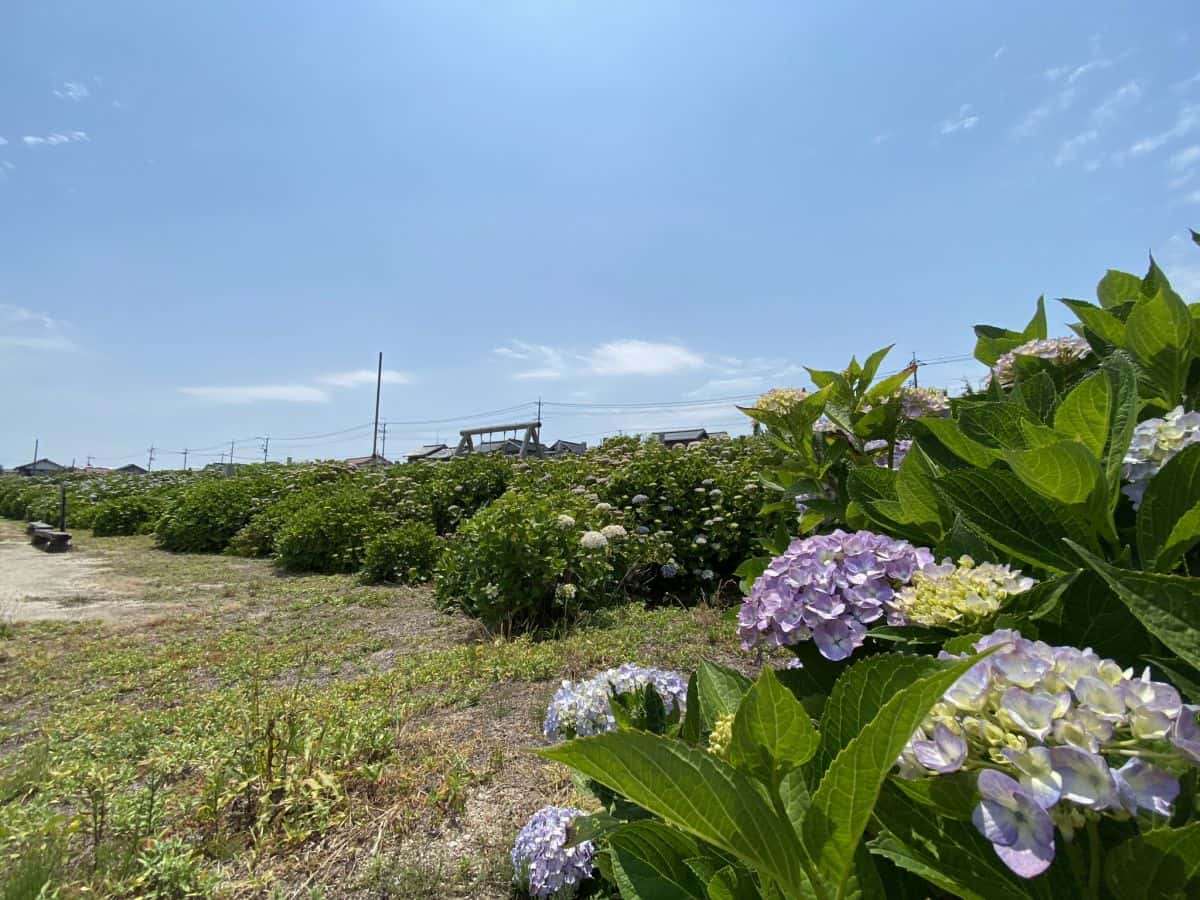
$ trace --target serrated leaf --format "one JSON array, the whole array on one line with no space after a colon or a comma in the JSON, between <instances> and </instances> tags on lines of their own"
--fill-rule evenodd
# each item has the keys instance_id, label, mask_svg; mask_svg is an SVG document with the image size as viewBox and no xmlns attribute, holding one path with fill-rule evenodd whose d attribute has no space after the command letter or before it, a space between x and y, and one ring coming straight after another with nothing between
<instances>
[{"instance_id":1,"label":"serrated leaf","mask_svg":"<svg viewBox=\"0 0 1200 900\"><path fill-rule=\"evenodd\" d=\"M1102 369L1108 378L1112 397L1109 435L1102 458L1102 464L1109 490L1111 506L1115 506L1120 495L1119 490L1123 468L1123 460L1131 442L1141 405L1138 395L1136 372L1132 363L1124 353L1115 353L1106 360Z\"/></svg>"},{"instance_id":2,"label":"serrated leaf","mask_svg":"<svg viewBox=\"0 0 1200 900\"><path fill-rule=\"evenodd\" d=\"M1074 549L1088 566L1099 574L1149 632L1191 666L1200 668L1200 579L1180 576L1131 571L1113 567L1082 547L1072 544Z\"/></svg>"},{"instance_id":3,"label":"serrated leaf","mask_svg":"<svg viewBox=\"0 0 1200 900\"><path fill-rule=\"evenodd\" d=\"M761 900L761 896L753 879L748 872L738 867L727 866L714 874L707 884L707 900Z\"/></svg>"},{"instance_id":4,"label":"serrated leaf","mask_svg":"<svg viewBox=\"0 0 1200 900\"><path fill-rule=\"evenodd\" d=\"M1200 444L1193 444L1186 447L1165 463L1149 482L1137 514L1136 527L1138 552L1144 569L1163 572L1169 571L1200 537L1200 512L1196 509L1200 501Z\"/></svg>"},{"instance_id":5,"label":"serrated leaf","mask_svg":"<svg viewBox=\"0 0 1200 900\"><path fill-rule=\"evenodd\" d=\"M733 722L730 754L733 765L775 788L786 774L811 759L820 742L820 737L802 704L778 681L771 667L767 666L741 702Z\"/></svg>"},{"instance_id":6,"label":"serrated leaf","mask_svg":"<svg viewBox=\"0 0 1200 900\"><path fill-rule=\"evenodd\" d=\"M931 464L919 444L915 442L906 455L897 472L895 488L897 498L907 511L911 521L929 527L935 527L940 534L943 524L943 508L933 484L936 475Z\"/></svg>"},{"instance_id":7,"label":"serrated leaf","mask_svg":"<svg viewBox=\"0 0 1200 900\"><path fill-rule=\"evenodd\" d=\"M1013 557L1056 573L1064 573L1079 567L1077 562L1062 542L1066 537L1092 547L1095 543L1094 533L1080 514L1029 489L1013 474L995 470L958 470L944 475L935 482L937 489L968 522L979 537Z\"/></svg>"},{"instance_id":8,"label":"serrated leaf","mask_svg":"<svg viewBox=\"0 0 1200 900\"><path fill-rule=\"evenodd\" d=\"M1047 372L1039 372L1034 376L1024 380L1013 389L1012 397L1029 411L1040 422L1049 423L1059 402L1058 392L1053 380Z\"/></svg>"},{"instance_id":9,"label":"serrated leaf","mask_svg":"<svg viewBox=\"0 0 1200 900\"><path fill-rule=\"evenodd\" d=\"M1055 413L1054 428L1063 435L1081 441L1098 459L1102 455L1109 436L1113 397L1113 388L1105 373L1097 372L1080 381L1065 397Z\"/></svg>"},{"instance_id":10,"label":"serrated leaf","mask_svg":"<svg viewBox=\"0 0 1200 900\"><path fill-rule=\"evenodd\" d=\"M932 440L938 443L954 456L973 467L986 468L1003 458L999 450L981 443L965 435L955 421L949 419L933 418L923 418L914 423L914 430L926 432Z\"/></svg>"},{"instance_id":11,"label":"serrated leaf","mask_svg":"<svg viewBox=\"0 0 1200 900\"><path fill-rule=\"evenodd\" d=\"M1125 324L1122 320L1106 309L1095 306L1084 301L1064 299L1060 301L1076 313L1084 326L1102 340L1107 343L1117 347L1124 347L1125 337Z\"/></svg>"},{"instance_id":12,"label":"serrated leaf","mask_svg":"<svg viewBox=\"0 0 1200 900\"><path fill-rule=\"evenodd\" d=\"M1097 295L1102 307L1107 308L1117 306L1127 301L1141 299L1141 280L1136 275L1116 270L1108 270L1106 274L1097 285Z\"/></svg>"},{"instance_id":13,"label":"serrated leaf","mask_svg":"<svg viewBox=\"0 0 1200 900\"><path fill-rule=\"evenodd\" d=\"M1173 292L1160 289L1153 297L1138 304L1132 311L1126 324L1126 345L1141 364L1155 385L1167 409L1181 402L1191 359L1191 316L1189 310Z\"/></svg>"},{"instance_id":14,"label":"serrated leaf","mask_svg":"<svg viewBox=\"0 0 1200 900\"><path fill-rule=\"evenodd\" d=\"M982 401L965 405L959 413L958 425L964 435L983 445L1004 449L1026 449L1028 443L1022 423L1039 424L1034 416L1024 406L1009 402Z\"/></svg>"},{"instance_id":15,"label":"serrated leaf","mask_svg":"<svg viewBox=\"0 0 1200 900\"><path fill-rule=\"evenodd\" d=\"M900 753L931 708L951 685L979 660L977 656L956 663L916 681L892 695L868 725L843 748L827 770L812 798L812 803L801 826L804 850L828 890L836 897L841 897L854 863L855 854L882 786Z\"/></svg>"},{"instance_id":16,"label":"serrated leaf","mask_svg":"<svg viewBox=\"0 0 1200 900\"><path fill-rule=\"evenodd\" d=\"M1194 823L1177 829L1161 828L1145 832L1124 842L1108 852L1105 867L1107 885L1118 900L1183 900L1196 897L1200 889L1200 833L1200 823Z\"/></svg>"},{"instance_id":17,"label":"serrated leaf","mask_svg":"<svg viewBox=\"0 0 1200 900\"><path fill-rule=\"evenodd\" d=\"M1100 478L1099 463L1083 444L1070 440L1064 440L1054 445L1027 450L1008 451L1006 458L1013 471L1023 483L1045 497L1069 505L1082 504L1090 498Z\"/></svg>"},{"instance_id":18,"label":"serrated leaf","mask_svg":"<svg viewBox=\"0 0 1200 900\"><path fill-rule=\"evenodd\" d=\"M696 671L698 704L700 713L700 721L702 732L712 731L718 719L735 714L742 699L751 686L750 680L734 670L708 661L702 661Z\"/></svg>"},{"instance_id":19,"label":"serrated leaf","mask_svg":"<svg viewBox=\"0 0 1200 900\"><path fill-rule=\"evenodd\" d=\"M807 881L801 869L799 844L790 823L770 807L749 777L707 753L675 740L638 732L612 732L572 741L538 751L541 756L565 764L622 795L681 830L729 852L780 882L785 889L800 893Z\"/></svg>"},{"instance_id":20,"label":"serrated leaf","mask_svg":"<svg viewBox=\"0 0 1200 900\"><path fill-rule=\"evenodd\" d=\"M612 874L624 900L705 900L707 893L706 887L685 860L697 855L697 843L688 836L659 822L645 821L624 825L609 835L608 844L611 854Z\"/></svg>"},{"instance_id":21,"label":"serrated leaf","mask_svg":"<svg viewBox=\"0 0 1200 900\"><path fill-rule=\"evenodd\" d=\"M1086 568L1077 572L1060 596L1058 603L1040 614L1036 622L1041 638L1049 643L1092 648L1103 657L1131 660L1152 650L1153 640L1140 622L1097 573Z\"/></svg>"}]
</instances>

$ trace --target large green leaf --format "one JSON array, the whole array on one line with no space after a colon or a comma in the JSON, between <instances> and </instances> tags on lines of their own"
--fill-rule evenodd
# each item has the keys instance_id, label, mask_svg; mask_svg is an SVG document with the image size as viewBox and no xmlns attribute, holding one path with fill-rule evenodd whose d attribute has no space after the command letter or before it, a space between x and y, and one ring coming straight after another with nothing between
<instances>
[{"instance_id":1,"label":"large green leaf","mask_svg":"<svg viewBox=\"0 0 1200 900\"><path fill-rule=\"evenodd\" d=\"M1069 505L1082 504L1091 497L1100 478L1100 469L1096 457L1083 444L1073 440L1064 440L1055 444L1028 450L1012 450L1007 453L1006 458L1014 472L1023 483L1045 497Z\"/></svg>"},{"instance_id":2,"label":"large green leaf","mask_svg":"<svg viewBox=\"0 0 1200 900\"><path fill-rule=\"evenodd\" d=\"M1012 399L1018 402L1040 422L1047 423L1051 421L1059 401L1059 395L1053 379L1045 372L1040 372L1032 377L1023 380L1012 391Z\"/></svg>"},{"instance_id":3,"label":"large green leaf","mask_svg":"<svg viewBox=\"0 0 1200 900\"><path fill-rule=\"evenodd\" d=\"M1185 304L1172 291L1159 290L1153 297L1138 304L1132 311L1126 324L1126 342L1128 347L1142 365L1157 388L1165 407L1170 408L1180 402L1186 383L1191 356L1191 315Z\"/></svg>"},{"instance_id":4,"label":"large green leaf","mask_svg":"<svg viewBox=\"0 0 1200 900\"><path fill-rule=\"evenodd\" d=\"M1052 644L1063 644L1082 647L1089 646L1102 656L1122 660L1129 664L1142 655L1153 651L1154 643L1147 630L1101 577L1089 569L1082 569L1070 578L1057 603L1037 611L1036 622L1040 638Z\"/></svg>"},{"instance_id":5,"label":"large green leaf","mask_svg":"<svg viewBox=\"0 0 1200 900\"><path fill-rule=\"evenodd\" d=\"M1105 372L1097 372L1080 381L1065 397L1055 413L1054 428L1065 436L1082 442L1097 458L1101 457L1109 437L1113 397L1113 389Z\"/></svg>"},{"instance_id":6,"label":"large green leaf","mask_svg":"<svg viewBox=\"0 0 1200 900\"><path fill-rule=\"evenodd\" d=\"M765 667L757 681L742 700L733 723L730 750L731 760L736 767L753 775L774 788L786 774L811 759L820 741L820 736L800 701L778 681L772 668Z\"/></svg>"},{"instance_id":7,"label":"large green leaf","mask_svg":"<svg viewBox=\"0 0 1200 900\"><path fill-rule=\"evenodd\" d=\"M1097 307L1084 301L1063 299L1062 302L1075 312L1084 326L1102 340L1107 343L1118 347L1124 346L1125 338L1125 323L1115 315L1103 308Z\"/></svg>"},{"instance_id":8,"label":"large green leaf","mask_svg":"<svg viewBox=\"0 0 1200 900\"><path fill-rule=\"evenodd\" d=\"M1061 574L1079 567L1078 563L1063 544L1064 539L1069 538L1089 546L1095 546L1094 532L1078 512L1044 497L1028 488L1013 474L1001 471L959 470L943 475L935 484L946 499L966 520L976 534L1005 553L1030 564Z\"/></svg>"},{"instance_id":9,"label":"large green leaf","mask_svg":"<svg viewBox=\"0 0 1200 900\"><path fill-rule=\"evenodd\" d=\"M614 732L575 740L539 751L540 755L565 764L613 790L676 827L734 855L775 879L787 890L802 894L808 882L802 871L798 841L791 824L768 805L750 777L709 754L678 741L641 732Z\"/></svg>"},{"instance_id":10,"label":"large green leaf","mask_svg":"<svg viewBox=\"0 0 1200 900\"><path fill-rule=\"evenodd\" d=\"M829 893L840 897L853 866L855 853L880 791L898 756L930 709L953 683L978 661L980 657L972 657L947 666L940 671L922 678L893 694L867 726L842 749L822 778L801 827L804 849Z\"/></svg>"},{"instance_id":11,"label":"large green leaf","mask_svg":"<svg viewBox=\"0 0 1200 900\"><path fill-rule=\"evenodd\" d=\"M871 851L924 878L943 890L968 900L1026 900L1030 896L1025 883L1015 876L997 857L990 843L968 822L945 819L903 795L895 783L882 792L874 813L884 828L870 844Z\"/></svg>"},{"instance_id":12,"label":"large green leaf","mask_svg":"<svg viewBox=\"0 0 1200 900\"><path fill-rule=\"evenodd\" d=\"M697 692L699 704L701 729L705 732L711 731L719 718L735 714L742 699L751 686L750 680L734 670L708 661L702 661L696 670Z\"/></svg>"},{"instance_id":13,"label":"large green leaf","mask_svg":"<svg viewBox=\"0 0 1200 900\"><path fill-rule=\"evenodd\" d=\"M611 852L612 874L624 900L704 900L707 895L706 885L685 861L697 855L698 849L694 839L660 822L642 821L625 825L608 835L608 846Z\"/></svg>"},{"instance_id":14,"label":"large green leaf","mask_svg":"<svg viewBox=\"0 0 1200 900\"><path fill-rule=\"evenodd\" d=\"M1170 459L1150 481L1137 514L1137 544L1142 566L1146 570L1169 571L1200 536L1200 519L1189 515L1200 503L1200 444L1191 444Z\"/></svg>"},{"instance_id":15,"label":"large green leaf","mask_svg":"<svg viewBox=\"0 0 1200 900\"><path fill-rule=\"evenodd\" d=\"M1111 506L1115 506L1120 495L1119 490L1123 468L1123 460L1131 442L1140 408L1136 372L1133 364L1124 353L1115 353L1106 360L1102 369L1109 381L1112 400L1109 433L1102 459L1102 464L1109 488Z\"/></svg>"},{"instance_id":16,"label":"large green leaf","mask_svg":"<svg viewBox=\"0 0 1200 900\"><path fill-rule=\"evenodd\" d=\"M1071 544L1084 562L1101 576L1147 630L1191 666L1200 668L1200 579L1188 577L1131 571L1114 567L1078 545Z\"/></svg>"},{"instance_id":17,"label":"large green leaf","mask_svg":"<svg viewBox=\"0 0 1200 900\"><path fill-rule=\"evenodd\" d=\"M1105 865L1106 881L1116 900L1183 900L1200 895L1200 823L1193 823L1178 829L1162 828L1149 831L1124 842L1108 853Z\"/></svg>"},{"instance_id":18,"label":"large green leaf","mask_svg":"<svg viewBox=\"0 0 1200 900\"><path fill-rule=\"evenodd\" d=\"M910 521L940 533L950 521L933 483L937 473L919 443L915 442L905 456L897 472L895 488L898 501L906 511Z\"/></svg>"},{"instance_id":19,"label":"large green leaf","mask_svg":"<svg viewBox=\"0 0 1200 900\"><path fill-rule=\"evenodd\" d=\"M1002 355L1029 341L1036 339L1044 339L1047 335L1047 324L1044 306L1044 298L1039 297L1035 313L1023 331L1019 332L988 325L978 325L974 327L977 338L974 356L985 365L993 366Z\"/></svg>"},{"instance_id":20,"label":"large green leaf","mask_svg":"<svg viewBox=\"0 0 1200 900\"><path fill-rule=\"evenodd\" d=\"M1022 423L1039 424L1035 416L1022 405L1010 402L982 401L965 405L959 413L958 424L964 435L983 445L1006 449L1025 449L1029 444Z\"/></svg>"},{"instance_id":21,"label":"large green leaf","mask_svg":"<svg viewBox=\"0 0 1200 900\"><path fill-rule=\"evenodd\" d=\"M1127 301L1141 299L1141 279L1132 274L1115 270L1109 270L1097 286L1097 296L1102 306L1107 309L1121 304Z\"/></svg>"},{"instance_id":22,"label":"large green leaf","mask_svg":"<svg viewBox=\"0 0 1200 900\"><path fill-rule=\"evenodd\" d=\"M821 719L820 757L814 761L815 772L823 772L842 749L871 721L892 695L921 678L940 670L942 666L934 657L890 653L868 657L856 662L845 669L832 688Z\"/></svg>"},{"instance_id":23,"label":"large green leaf","mask_svg":"<svg viewBox=\"0 0 1200 900\"><path fill-rule=\"evenodd\" d=\"M951 419L931 418L924 418L914 422L914 427L919 433L923 431L935 442L945 448L950 454L976 468L986 468L1002 459L1002 454L999 450L981 443L965 435L957 423Z\"/></svg>"}]
</instances>

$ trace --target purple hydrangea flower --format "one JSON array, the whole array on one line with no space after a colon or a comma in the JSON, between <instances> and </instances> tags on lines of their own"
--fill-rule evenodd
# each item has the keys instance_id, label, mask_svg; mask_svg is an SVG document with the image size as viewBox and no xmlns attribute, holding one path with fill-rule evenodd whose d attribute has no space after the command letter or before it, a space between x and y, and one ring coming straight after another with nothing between
<instances>
[{"instance_id":1,"label":"purple hydrangea flower","mask_svg":"<svg viewBox=\"0 0 1200 900\"><path fill-rule=\"evenodd\" d=\"M1042 873L1052 862L1055 854L1054 825L1049 815L1014 779L995 770L986 769L979 774L978 785L981 799L972 816L975 826L992 844L997 854L1013 872L1025 878L1032 878Z\"/></svg>"},{"instance_id":2,"label":"purple hydrangea flower","mask_svg":"<svg viewBox=\"0 0 1200 900\"><path fill-rule=\"evenodd\" d=\"M681 673L627 663L617 668L609 669L587 680L579 682L563 681L548 706L543 727L544 735L553 740L589 736L612 730L617 726L611 711L610 700L613 692L620 694L638 690L651 683L660 695L668 712L678 708L682 714L686 706L687 682Z\"/></svg>"},{"instance_id":3,"label":"purple hydrangea flower","mask_svg":"<svg viewBox=\"0 0 1200 900\"><path fill-rule=\"evenodd\" d=\"M585 814L581 809L546 806L536 812L518 834L511 853L515 884L534 898L570 898L575 896L581 884L595 873L593 861L595 849L590 840L569 847L568 829L576 817Z\"/></svg>"},{"instance_id":4,"label":"purple hydrangea flower","mask_svg":"<svg viewBox=\"0 0 1200 900\"><path fill-rule=\"evenodd\" d=\"M930 550L867 531L848 533L838 530L830 534L794 540L786 552L772 561L755 583L739 612L739 634L746 649L755 645L786 646L813 639L822 655L834 661L847 658L864 641L868 625L882 618L896 588L908 582L916 570L933 561Z\"/></svg>"},{"instance_id":5,"label":"purple hydrangea flower","mask_svg":"<svg viewBox=\"0 0 1200 900\"><path fill-rule=\"evenodd\" d=\"M1135 758L1130 760L1112 774L1115 781L1121 804L1130 814L1135 814L1140 808L1163 816L1170 816L1173 810L1173 804L1180 791L1179 781L1169 773L1140 759Z\"/></svg>"},{"instance_id":6,"label":"purple hydrangea flower","mask_svg":"<svg viewBox=\"0 0 1200 900\"><path fill-rule=\"evenodd\" d=\"M935 726L932 740L913 740L911 745L915 755L920 764L929 770L942 774L958 771L967 757L968 746L963 737L952 731L944 724L939 722Z\"/></svg>"},{"instance_id":7,"label":"purple hydrangea flower","mask_svg":"<svg viewBox=\"0 0 1200 900\"><path fill-rule=\"evenodd\" d=\"M1050 748L1051 760L1054 770L1062 780L1062 797L1080 806L1100 810L1106 809L1117 805L1117 786L1106 762L1101 756L1068 746Z\"/></svg>"}]
</instances>

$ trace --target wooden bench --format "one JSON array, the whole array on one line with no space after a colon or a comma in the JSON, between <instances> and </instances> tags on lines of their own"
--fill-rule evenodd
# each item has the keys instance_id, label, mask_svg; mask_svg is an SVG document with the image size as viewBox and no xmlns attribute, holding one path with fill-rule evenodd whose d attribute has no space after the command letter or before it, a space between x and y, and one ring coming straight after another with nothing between
<instances>
[{"instance_id":1,"label":"wooden bench","mask_svg":"<svg viewBox=\"0 0 1200 900\"><path fill-rule=\"evenodd\" d=\"M31 542L34 547L49 552L61 552L70 549L71 536L68 532L56 530L48 527L34 529Z\"/></svg>"}]
</instances>

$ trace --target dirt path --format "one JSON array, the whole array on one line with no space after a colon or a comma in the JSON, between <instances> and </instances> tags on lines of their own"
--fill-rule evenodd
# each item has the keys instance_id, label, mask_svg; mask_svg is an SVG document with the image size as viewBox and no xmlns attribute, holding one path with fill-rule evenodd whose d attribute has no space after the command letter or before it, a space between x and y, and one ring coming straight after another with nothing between
<instances>
[{"instance_id":1,"label":"dirt path","mask_svg":"<svg viewBox=\"0 0 1200 900\"><path fill-rule=\"evenodd\" d=\"M148 604L134 600L137 586L129 579L111 577L109 566L101 556L77 549L62 553L48 553L32 548L19 522L0 521L0 617L14 621L97 619L114 622L139 621L162 612L159 604Z\"/></svg>"}]
</instances>

